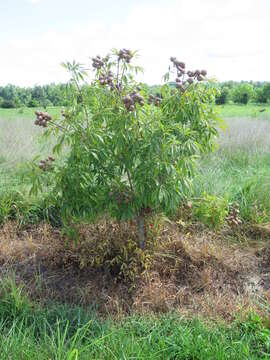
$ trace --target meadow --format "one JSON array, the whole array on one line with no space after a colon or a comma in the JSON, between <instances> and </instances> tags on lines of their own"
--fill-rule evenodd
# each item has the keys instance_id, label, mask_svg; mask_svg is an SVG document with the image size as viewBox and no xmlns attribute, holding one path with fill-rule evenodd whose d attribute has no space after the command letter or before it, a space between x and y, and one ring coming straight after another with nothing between
<instances>
[{"instance_id":1,"label":"meadow","mask_svg":"<svg viewBox=\"0 0 270 360\"><path fill-rule=\"evenodd\" d=\"M238 292L248 266L244 259L251 262L248 275L250 280L252 272L262 280L262 272L267 269L270 254L263 238L254 238L247 233L245 226L249 229L251 225L266 224L270 221L270 106L259 106L251 104L246 106L240 105L227 105L218 107L224 120L225 130L220 130L216 151L202 159L190 193L185 194L186 198L194 204L195 212L176 223L183 233L181 240L185 246L175 253L170 252L164 263L172 264L169 256L181 256L177 265L181 271L195 272L191 280L185 279L185 287L191 292L178 295L182 290L177 283L167 282L168 274L157 275L156 268L149 276L149 286L141 287L145 292L144 305L159 298L160 303L155 305L158 311L142 313L130 309L123 313L119 297L114 297L120 285L109 283L112 293L108 293L106 301L109 309L113 306L114 311L106 310L100 316L98 300L91 307L83 302L83 295L77 302L54 300L58 285L62 293L68 292L68 298L75 299L69 294L78 291L90 293L90 298L94 296L87 274L82 276L83 285L69 278L50 285L53 278L59 276L54 272L50 272L42 262L37 273L33 273L30 260L46 256L50 249L42 246L40 239L53 239L59 231L39 226L40 222L46 220L47 208L42 202L42 197L29 196L30 182L28 175L28 163L37 155L48 156L52 149L42 141L42 129L33 125L35 109L0 109L0 223L4 224L0 237L0 261L6 265L1 268L0 293L0 342L1 359L211 359L268 359L270 355L270 333L269 326L270 312L268 302L262 299L267 289L258 286L259 295L252 304L261 315L256 315L252 306L247 305L244 293L239 297L233 294ZM221 224L217 223L217 229L209 229L205 212L211 216L219 216L219 208L225 205L238 203L243 226L234 237L246 241L246 247L241 253L242 244L235 248L235 238L232 248L223 250L223 244L232 240L230 229L221 229ZM181 298L180 303L186 305L187 315L179 314L177 306L170 306L173 291ZM51 255L54 260L58 251L62 258L74 256L63 247ZM16 267L8 271L5 258L16 259ZM206 292L204 311L198 310L204 287ZM59 116L61 108L55 107L46 110L54 116ZM231 306L234 296L242 301L237 313L237 306ZM132 304L127 288L122 286L128 305ZM26 279L25 286L17 284L23 271ZM210 199L207 208L200 206L202 199ZM218 278L220 291L210 284ZM196 282L201 272L205 285ZM233 280L239 277L239 285L232 287ZM252 251L248 244L256 241L256 247ZM107 290L100 290L97 296L101 298ZM63 272L64 266L61 262L57 272ZM221 280L218 271L229 278ZM219 250L213 245L218 237ZM98 286L104 279L97 276ZM193 248L199 248L198 252L192 255ZM260 253L255 266L255 254ZM36 226L32 233L28 226ZM249 280L249 285L257 289L255 285ZM212 267L207 267L207 262L212 262ZM263 249L257 250L263 241ZM213 305L217 308L214 316ZM179 290L171 290L172 286Z\"/></svg>"}]
</instances>

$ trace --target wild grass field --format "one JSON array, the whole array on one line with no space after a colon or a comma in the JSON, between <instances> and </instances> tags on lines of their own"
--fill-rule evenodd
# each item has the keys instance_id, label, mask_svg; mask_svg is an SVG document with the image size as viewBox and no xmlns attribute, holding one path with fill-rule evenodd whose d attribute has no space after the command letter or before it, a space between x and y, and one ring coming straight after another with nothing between
<instances>
[{"instance_id":1,"label":"wild grass field","mask_svg":"<svg viewBox=\"0 0 270 360\"><path fill-rule=\"evenodd\" d=\"M35 109L13 110L0 109L0 224L0 341L1 359L228 359L270 359L269 267L270 251L268 246L270 213L270 107L253 105L227 105L219 108L227 129L220 131L216 151L200 160L198 173L193 182L193 191L184 195L193 207L181 210L177 219L165 219L166 224L159 235L160 245L152 258L150 269L138 280L136 289L132 289L106 272L80 269L79 255L87 257L99 238L129 239L129 226L110 223L105 218L97 224L79 229L88 241L84 247L67 246L68 237L62 236L61 229L53 226L52 218L56 219L55 209L51 210L43 200L46 193L37 198L28 194L30 183L28 175L28 162L41 153L44 158L52 151L41 140L42 129L33 125ZM223 209L238 203L241 224L234 229L223 224ZM48 112L55 116L60 114L60 108L49 108Z\"/></svg>"},{"instance_id":2,"label":"wild grass field","mask_svg":"<svg viewBox=\"0 0 270 360\"><path fill-rule=\"evenodd\" d=\"M220 109L220 113L222 117L239 117L244 118L246 117L256 119L270 119L270 106L267 104L259 104L249 103L246 105L237 104L233 104L219 105L218 108Z\"/></svg>"}]
</instances>

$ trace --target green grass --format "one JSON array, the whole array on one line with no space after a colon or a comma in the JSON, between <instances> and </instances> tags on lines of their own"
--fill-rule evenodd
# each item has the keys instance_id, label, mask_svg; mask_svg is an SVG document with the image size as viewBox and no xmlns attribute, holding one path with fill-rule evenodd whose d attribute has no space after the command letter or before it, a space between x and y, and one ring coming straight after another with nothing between
<instances>
[{"instance_id":1,"label":"green grass","mask_svg":"<svg viewBox=\"0 0 270 360\"><path fill-rule=\"evenodd\" d=\"M250 103L246 105L229 104L217 106L220 112L221 116L226 118L243 117L247 117L257 119L270 119L270 105L268 104L256 104ZM260 110L265 110L263 111Z\"/></svg>"},{"instance_id":2,"label":"green grass","mask_svg":"<svg viewBox=\"0 0 270 360\"><path fill-rule=\"evenodd\" d=\"M229 118L234 117L247 117L261 119L270 119L270 104L258 104L250 103L246 105L230 104L216 106L218 110L219 109L221 117ZM39 110L46 111L41 108L33 108L11 109L4 109L0 108L0 119L14 120L19 119L25 120L29 119L30 120L35 118L34 111ZM49 107L45 110L53 116L58 116L61 112L61 107ZM262 112L260 111L266 109Z\"/></svg>"},{"instance_id":3,"label":"green grass","mask_svg":"<svg viewBox=\"0 0 270 360\"><path fill-rule=\"evenodd\" d=\"M31 118L34 122L35 116L35 111L38 110L45 111L49 112L52 116L55 116L60 115L61 111L61 107L49 107L45 110L42 108L30 108L24 107L26 108L14 109L6 109L0 108L0 119L13 120L19 119L24 120L31 120Z\"/></svg>"},{"instance_id":4,"label":"green grass","mask_svg":"<svg viewBox=\"0 0 270 360\"><path fill-rule=\"evenodd\" d=\"M91 309L85 310L79 307L70 307L66 305L57 305L51 304L44 308L39 305L31 303L20 287L16 287L13 281L2 281L1 285L0 306L0 344L1 360L44 359L64 359L68 360L83 359L156 359L190 359L206 360L213 359L217 360L228 359L236 360L253 359L269 359L270 353L270 330L265 327L258 316L252 315L245 321L237 321L230 325L226 325L222 323L205 323L199 319L186 320L178 315L173 313L160 316L132 316L116 320L109 319L99 319Z\"/></svg>"},{"instance_id":5,"label":"green grass","mask_svg":"<svg viewBox=\"0 0 270 360\"><path fill-rule=\"evenodd\" d=\"M246 220L257 222L270 221L270 199L268 195L270 192L270 124L267 120L239 119L234 118L227 121L228 127L225 134L221 134L219 141L219 147L214 153L209 155L201 161L198 174L194 181L194 197L201 197L204 192L222 197L228 196L229 201L239 203L241 215Z\"/></svg>"}]
</instances>

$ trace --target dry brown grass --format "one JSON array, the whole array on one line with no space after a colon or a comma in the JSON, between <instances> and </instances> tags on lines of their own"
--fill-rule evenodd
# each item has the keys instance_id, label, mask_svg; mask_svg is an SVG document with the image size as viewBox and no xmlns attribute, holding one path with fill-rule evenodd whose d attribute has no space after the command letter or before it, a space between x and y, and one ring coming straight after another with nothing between
<instances>
[{"instance_id":1,"label":"dry brown grass","mask_svg":"<svg viewBox=\"0 0 270 360\"><path fill-rule=\"evenodd\" d=\"M2 279L13 272L17 282L23 283L31 297L41 301L52 300L88 306L97 306L100 312L120 315L131 312L161 312L175 310L188 315L197 315L214 318L232 319L239 310L246 312L256 305L256 295L269 297L270 283L269 265L270 253L265 247L255 249L226 243L220 234L208 231L181 233L175 224L165 224L159 236L159 241L154 251L150 268L144 271L136 282L136 286L131 292L128 284L116 279L113 275L101 268L97 270L90 267L80 269L78 261L81 250L86 251L86 247L74 246L58 231L46 224L19 230L14 223L7 223L0 231L0 261ZM97 224L84 226L79 230L85 241L90 238L101 239L107 236L111 237L112 227L115 235L130 237L130 225L120 226L114 223L104 221Z\"/></svg>"}]
</instances>

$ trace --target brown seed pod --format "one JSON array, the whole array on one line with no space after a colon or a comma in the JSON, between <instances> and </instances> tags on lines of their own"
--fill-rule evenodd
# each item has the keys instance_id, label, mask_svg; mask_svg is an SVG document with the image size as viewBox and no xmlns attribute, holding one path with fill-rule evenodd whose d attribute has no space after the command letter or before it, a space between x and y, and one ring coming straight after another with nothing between
<instances>
[{"instance_id":1,"label":"brown seed pod","mask_svg":"<svg viewBox=\"0 0 270 360\"><path fill-rule=\"evenodd\" d=\"M175 63L178 68L185 69L185 63L180 61L175 61Z\"/></svg>"},{"instance_id":2,"label":"brown seed pod","mask_svg":"<svg viewBox=\"0 0 270 360\"><path fill-rule=\"evenodd\" d=\"M185 90L184 86L182 85L184 84L177 83L176 86L177 89L181 90L181 92L184 92Z\"/></svg>"},{"instance_id":3,"label":"brown seed pod","mask_svg":"<svg viewBox=\"0 0 270 360\"><path fill-rule=\"evenodd\" d=\"M124 104L132 103L133 101L130 95L125 95L127 96L123 97L122 102L123 100Z\"/></svg>"},{"instance_id":4,"label":"brown seed pod","mask_svg":"<svg viewBox=\"0 0 270 360\"><path fill-rule=\"evenodd\" d=\"M201 70L201 75L206 76L207 75L207 71L205 70Z\"/></svg>"},{"instance_id":5,"label":"brown seed pod","mask_svg":"<svg viewBox=\"0 0 270 360\"><path fill-rule=\"evenodd\" d=\"M194 82L193 78L188 78L187 81L190 85L191 84Z\"/></svg>"},{"instance_id":6,"label":"brown seed pod","mask_svg":"<svg viewBox=\"0 0 270 360\"><path fill-rule=\"evenodd\" d=\"M202 76L200 75L198 75L197 78L198 81L203 81L204 80Z\"/></svg>"}]
</instances>

